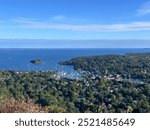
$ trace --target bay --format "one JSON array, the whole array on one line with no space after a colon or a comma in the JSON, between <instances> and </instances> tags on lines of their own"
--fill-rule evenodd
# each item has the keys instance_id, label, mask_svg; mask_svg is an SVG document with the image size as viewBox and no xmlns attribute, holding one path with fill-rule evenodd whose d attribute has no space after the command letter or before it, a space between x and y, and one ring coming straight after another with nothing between
<instances>
[{"instance_id":1,"label":"bay","mask_svg":"<svg viewBox=\"0 0 150 130\"><path fill-rule=\"evenodd\" d=\"M150 52L150 49L142 49L144 48L138 49L127 49L129 48L123 49L96 49L92 48L94 49L0 49L0 70L7 70L26 71L47 71L52 70L65 73L70 75L78 75L78 72L75 71L72 66L60 65L59 62L69 60L72 58L76 57L85 56L106 55L107 54L117 54L136 53L141 53ZM42 60L42 64L36 65L31 63L30 61L35 59L39 59Z\"/></svg>"}]
</instances>

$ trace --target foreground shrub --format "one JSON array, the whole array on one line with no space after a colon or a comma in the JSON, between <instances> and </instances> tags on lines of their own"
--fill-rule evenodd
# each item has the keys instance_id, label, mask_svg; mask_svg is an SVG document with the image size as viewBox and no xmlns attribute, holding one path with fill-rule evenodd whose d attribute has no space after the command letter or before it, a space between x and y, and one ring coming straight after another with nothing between
<instances>
[{"instance_id":1,"label":"foreground shrub","mask_svg":"<svg viewBox=\"0 0 150 130\"><path fill-rule=\"evenodd\" d=\"M44 111L42 107L36 104L31 100L26 101L22 100L8 99L4 99L6 100L1 101L0 106L0 113L43 113Z\"/></svg>"},{"instance_id":2,"label":"foreground shrub","mask_svg":"<svg viewBox=\"0 0 150 130\"><path fill-rule=\"evenodd\" d=\"M65 113L67 111L63 108L55 105L49 105L51 106L47 106L44 108L45 112L52 113Z\"/></svg>"}]
</instances>

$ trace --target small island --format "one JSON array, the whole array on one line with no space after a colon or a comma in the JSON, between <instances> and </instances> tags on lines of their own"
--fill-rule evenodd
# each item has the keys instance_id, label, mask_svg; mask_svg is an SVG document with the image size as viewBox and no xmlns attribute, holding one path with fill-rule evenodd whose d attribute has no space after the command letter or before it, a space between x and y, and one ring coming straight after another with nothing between
<instances>
[{"instance_id":1,"label":"small island","mask_svg":"<svg viewBox=\"0 0 150 130\"><path fill-rule=\"evenodd\" d=\"M39 59L35 59L37 60L31 60L30 62L34 64L42 64L42 61Z\"/></svg>"}]
</instances>

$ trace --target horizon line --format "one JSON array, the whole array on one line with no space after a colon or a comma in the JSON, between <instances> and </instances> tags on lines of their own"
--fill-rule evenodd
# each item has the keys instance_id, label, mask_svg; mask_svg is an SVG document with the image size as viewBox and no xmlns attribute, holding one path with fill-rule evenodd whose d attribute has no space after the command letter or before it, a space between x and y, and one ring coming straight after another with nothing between
<instances>
[{"instance_id":1,"label":"horizon line","mask_svg":"<svg viewBox=\"0 0 150 130\"><path fill-rule=\"evenodd\" d=\"M33 39L31 38L0 38L0 40L66 40L70 41L68 40L72 41L70 40L75 41L83 41L81 40L85 41L89 41L92 40L90 41L95 40L150 40L150 39L132 39L134 38L130 39L116 39L118 38L114 39L45 39L39 38L41 39L36 38L38 39L34 38Z\"/></svg>"},{"instance_id":2,"label":"horizon line","mask_svg":"<svg viewBox=\"0 0 150 130\"><path fill-rule=\"evenodd\" d=\"M30 47L32 48L28 47L22 48L24 47L20 47L16 48L18 47L12 48L7 47L9 48L6 47L2 48L0 46L0 49L150 49L150 47L118 47L120 48L114 47L116 48L111 47L107 48L108 47L98 48L70 48L72 47L68 48L70 47L66 48L36 48Z\"/></svg>"}]
</instances>

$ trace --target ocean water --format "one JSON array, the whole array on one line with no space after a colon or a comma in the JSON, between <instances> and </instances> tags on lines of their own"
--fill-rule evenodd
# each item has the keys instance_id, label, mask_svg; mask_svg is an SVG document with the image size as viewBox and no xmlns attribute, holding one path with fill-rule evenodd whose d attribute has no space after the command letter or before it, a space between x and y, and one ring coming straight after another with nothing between
<instances>
[{"instance_id":1,"label":"ocean water","mask_svg":"<svg viewBox=\"0 0 150 130\"><path fill-rule=\"evenodd\" d=\"M59 66L59 62L67 60L69 60L72 58L82 56L91 56L109 54L116 54L135 53L150 52L150 49L0 49L0 70L8 70L27 71L46 71L53 70L61 72L65 72L69 74L74 73L74 74L78 74L73 68L72 66L60 65ZM40 59L44 62L41 64L37 65L30 63L31 60L35 60L33 59Z\"/></svg>"}]
</instances>

